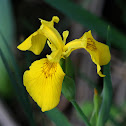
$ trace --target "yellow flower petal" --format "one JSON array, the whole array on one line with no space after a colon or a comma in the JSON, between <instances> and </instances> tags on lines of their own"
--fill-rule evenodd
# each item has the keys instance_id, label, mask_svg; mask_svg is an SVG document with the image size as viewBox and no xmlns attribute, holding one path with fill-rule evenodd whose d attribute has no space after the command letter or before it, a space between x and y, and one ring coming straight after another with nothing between
<instances>
[{"instance_id":1,"label":"yellow flower petal","mask_svg":"<svg viewBox=\"0 0 126 126\"><path fill-rule=\"evenodd\" d=\"M97 65L97 72L100 77L104 77L106 76L102 74L100 65L98 63Z\"/></svg>"},{"instance_id":2,"label":"yellow flower petal","mask_svg":"<svg viewBox=\"0 0 126 126\"><path fill-rule=\"evenodd\" d=\"M71 53L73 51L77 49L84 48L83 43L81 39L77 39L73 40L68 43L63 47L63 51L62 54L64 57L68 57Z\"/></svg>"},{"instance_id":3,"label":"yellow flower petal","mask_svg":"<svg viewBox=\"0 0 126 126\"><path fill-rule=\"evenodd\" d=\"M92 35L91 32L92 31L89 31L85 33L81 38L83 40L84 44L84 48L90 53L92 60L97 66L97 73L100 74L98 75L102 77L106 76L102 74L100 70L101 70L101 67L100 66L108 64L110 61L111 57L110 53L109 48L108 46L95 40Z\"/></svg>"},{"instance_id":4,"label":"yellow flower petal","mask_svg":"<svg viewBox=\"0 0 126 126\"><path fill-rule=\"evenodd\" d=\"M56 50L54 51L49 55L46 55L47 59L51 62L55 62L56 63L57 62L58 64L61 58L61 55L62 51L60 50Z\"/></svg>"},{"instance_id":5,"label":"yellow flower petal","mask_svg":"<svg viewBox=\"0 0 126 126\"><path fill-rule=\"evenodd\" d=\"M56 48L57 49L61 49L64 45L63 40L62 42L62 38L58 31L54 28L54 22L58 23L59 22L59 18L57 16L53 16L52 20L51 21L47 21L40 19L42 24L40 28L41 28L42 32L48 39Z\"/></svg>"},{"instance_id":6,"label":"yellow flower petal","mask_svg":"<svg viewBox=\"0 0 126 126\"><path fill-rule=\"evenodd\" d=\"M45 45L46 41L47 38L42 34L40 29L37 30L37 31L32 34L23 42L17 47L18 49L24 51L29 50L33 52L34 54L39 55L42 51Z\"/></svg>"},{"instance_id":7,"label":"yellow flower petal","mask_svg":"<svg viewBox=\"0 0 126 126\"><path fill-rule=\"evenodd\" d=\"M66 40L69 34L69 31L67 30L62 33L63 37L64 46L66 44Z\"/></svg>"},{"instance_id":8,"label":"yellow flower petal","mask_svg":"<svg viewBox=\"0 0 126 126\"><path fill-rule=\"evenodd\" d=\"M47 39L47 43L49 47L50 47L52 52L57 50L53 43L50 43L49 39L48 41Z\"/></svg>"},{"instance_id":9,"label":"yellow flower petal","mask_svg":"<svg viewBox=\"0 0 126 126\"><path fill-rule=\"evenodd\" d=\"M31 96L37 103L41 108L43 112L46 111L50 110L57 106L59 102L61 93L62 84L65 74L59 64L60 63L53 63L49 62L47 58L43 58L45 59L38 60L32 63L31 67L30 65L30 70L25 71L23 78L24 85L25 85L27 90Z\"/></svg>"}]
</instances>

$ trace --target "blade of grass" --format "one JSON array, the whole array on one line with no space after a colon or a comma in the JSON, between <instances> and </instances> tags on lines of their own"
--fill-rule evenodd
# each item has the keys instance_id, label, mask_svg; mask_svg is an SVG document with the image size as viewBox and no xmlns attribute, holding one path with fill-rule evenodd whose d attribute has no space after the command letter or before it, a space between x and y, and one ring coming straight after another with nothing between
<instances>
[{"instance_id":1,"label":"blade of grass","mask_svg":"<svg viewBox=\"0 0 126 126\"><path fill-rule=\"evenodd\" d=\"M112 98L112 85L110 71L110 63L108 63L108 64L104 66L103 71L104 75L107 75L104 77L103 84L104 84L103 87L103 98L101 108L99 113L97 122L97 126L104 126L105 124L105 123L109 117L110 110L111 106ZM110 49L110 41L108 41L108 37L110 30L109 26L108 28L107 41L106 43L109 47Z\"/></svg>"},{"instance_id":2,"label":"blade of grass","mask_svg":"<svg viewBox=\"0 0 126 126\"><path fill-rule=\"evenodd\" d=\"M99 18L86 10L80 6L76 4L69 0L43 0L47 3L57 9L70 18L80 23L81 24L85 27L89 29L93 30L99 34L97 35L99 35L105 39L106 39L107 29L107 28L109 24L109 23ZM124 50L122 51L126 51L126 38L124 34L123 34L113 26L111 24L111 39L109 39L109 40L112 44L118 48Z\"/></svg>"},{"instance_id":3,"label":"blade of grass","mask_svg":"<svg viewBox=\"0 0 126 126\"><path fill-rule=\"evenodd\" d=\"M6 68L9 74L10 79L12 83L12 85L14 88L16 92L18 99L22 106L28 118L31 125L31 126L35 126L35 123L33 117L31 106L29 102L27 94L25 89L23 85L21 77L22 77L20 73L19 69L16 63L16 61L6 41L6 40L1 32L0 33L0 34L3 39L3 42L5 42L1 44L5 44L6 48L7 48L6 51L7 49L6 54L10 57L10 61L8 65L8 63L6 57L5 57L3 52L1 48L0 47L1 51L1 57ZM13 70L14 72L11 71ZM12 79L13 77L13 81Z\"/></svg>"}]
</instances>

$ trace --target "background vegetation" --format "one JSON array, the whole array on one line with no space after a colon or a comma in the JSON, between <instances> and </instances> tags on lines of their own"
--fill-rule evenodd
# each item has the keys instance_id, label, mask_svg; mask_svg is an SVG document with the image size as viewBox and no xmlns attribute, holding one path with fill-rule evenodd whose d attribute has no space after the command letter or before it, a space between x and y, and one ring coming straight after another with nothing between
<instances>
[{"instance_id":1,"label":"background vegetation","mask_svg":"<svg viewBox=\"0 0 126 126\"><path fill-rule=\"evenodd\" d=\"M81 118L79 114L74 108L75 107L79 112L77 103L70 102L65 98L65 94L62 95L60 103L57 108L47 112L42 113L40 109L27 93L23 85L22 78L23 73L30 65L33 61L46 56L46 54L51 54L47 44L40 56L35 56L32 52L28 52L23 53L16 48L22 41L39 28L40 24L39 18L47 20L51 20L52 16L56 15L60 18L60 22L55 26L61 34L65 29L71 31L67 41L81 37L85 31L92 30L94 36L97 40L112 46L111 47L111 64L106 65L103 69L103 72L108 76L104 79L99 77L96 73L96 66L92 62L88 53L82 50L78 50L72 53L70 59L64 61L73 65L72 68L66 65L65 68L70 70L67 74L67 82L75 84L76 96L76 101L84 112L85 116L89 119L91 124L99 126L126 126L126 71L126 66L125 57L126 51L126 2L123 0L17 0L0 0L0 126L70 126L81 126L86 124L85 119ZM94 95L94 88L98 89L98 96ZM72 81L68 78L72 76ZM64 80L63 86L66 82Z\"/></svg>"}]
</instances>

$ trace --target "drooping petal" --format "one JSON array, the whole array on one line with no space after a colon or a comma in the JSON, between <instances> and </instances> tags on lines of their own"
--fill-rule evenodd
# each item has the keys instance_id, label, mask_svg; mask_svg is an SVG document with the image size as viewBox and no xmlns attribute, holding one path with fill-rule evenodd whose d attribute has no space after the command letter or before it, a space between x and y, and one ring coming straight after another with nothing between
<instances>
[{"instance_id":1,"label":"drooping petal","mask_svg":"<svg viewBox=\"0 0 126 126\"><path fill-rule=\"evenodd\" d=\"M101 77L105 77L105 75L103 75L101 71L101 67L98 63L97 66L97 74Z\"/></svg>"},{"instance_id":2,"label":"drooping petal","mask_svg":"<svg viewBox=\"0 0 126 126\"><path fill-rule=\"evenodd\" d=\"M18 49L24 51L28 50L33 52L34 54L39 55L42 51L45 45L47 38L42 34L40 29L37 30L37 31L32 34L23 42L17 47Z\"/></svg>"},{"instance_id":3,"label":"drooping petal","mask_svg":"<svg viewBox=\"0 0 126 126\"><path fill-rule=\"evenodd\" d=\"M90 52L91 58L93 62L97 65L97 73L100 77L104 77L106 76L102 74L101 70L101 66L99 64L99 55L97 51L95 52Z\"/></svg>"},{"instance_id":4,"label":"drooping petal","mask_svg":"<svg viewBox=\"0 0 126 126\"><path fill-rule=\"evenodd\" d=\"M45 59L38 60L32 63L31 67L30 65L30 70L25 71L23 78L24 86L25 84L26 88L30 95L34 100L41 108L43 112L46 111L50 110L57 106L59 102L61 93L62 84L65 74L59 64L60 63L53 63L49 62L47 58L43 58Z\"/></svg>"},{"instance_id":5,"label":"drooping petal","mask_svg":"<svg viewBox=\"0 0 126 126\"><path fill-rule=\"evenodd\" d=\"M92 60L97 66L97 73L100 74L98 75L102 77L106 76L102 74L100 70L101 70L101 67L100 66L108 64L110 61L111 57L110 53L109 48L108 46L95 40L92 35L91 32L92 31L89 31L85 33L81 38L84 43L84 48L90 53Z\"/></svg>"}]
</instances>

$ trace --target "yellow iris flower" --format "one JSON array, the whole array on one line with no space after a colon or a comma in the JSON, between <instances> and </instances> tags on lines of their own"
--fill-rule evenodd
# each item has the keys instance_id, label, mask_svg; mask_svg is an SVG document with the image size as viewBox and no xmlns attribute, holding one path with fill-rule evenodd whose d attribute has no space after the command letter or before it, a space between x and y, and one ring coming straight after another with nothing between
<instances>
[{"instance_id":1,"label":"yellow iris flower","mask_svg":"<svg viewBox=\"0 0 126 126\"><path fill-rule=\"evenodd\" d=\"M58 31L54 28L54 22L58 23L59 22L59 18L57 16L53 16L52 20L51 21L47 21L40 19L42 25L41 25L39 29L28 37L25 41L20 44L17 48L23 51L24 51L28 50L33 52L34 54L39 55L42 51L44 47L46 42L47 42L52 52L51 54L46 56L48 58L44 58L36 61L32 63L28 70L24 72L23 78L23 82L28 92L41 108L43 112L46 111L50 110L57 106L60 100L61 91L62 87L62 84L65 74L62 69L59 63L60 59L68 57L73 50L81 48L85 48L90 54L93 61L97 66L97 73L102 77L106 76L102 74L100 70L101 70L101 65L103 65L107 64L110 60L110 56L109 47L106 45L98 42L94 39L93 38L91 34L91 31L86 32L80 39L76 39L66 44L66 40L69 33L69 31L64 31L62 35L63 35L63 40L62 38Z\"/></svg>"}]
</instances>

